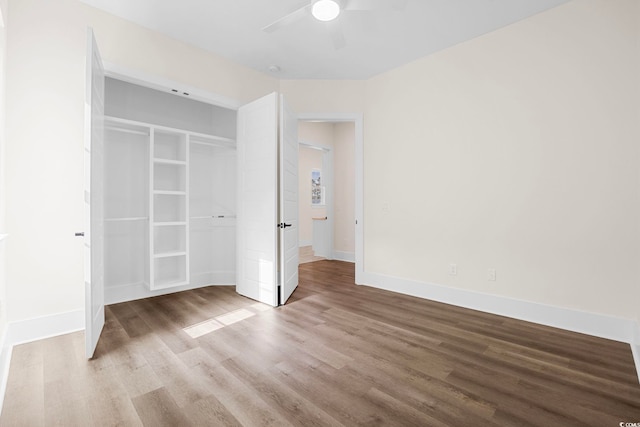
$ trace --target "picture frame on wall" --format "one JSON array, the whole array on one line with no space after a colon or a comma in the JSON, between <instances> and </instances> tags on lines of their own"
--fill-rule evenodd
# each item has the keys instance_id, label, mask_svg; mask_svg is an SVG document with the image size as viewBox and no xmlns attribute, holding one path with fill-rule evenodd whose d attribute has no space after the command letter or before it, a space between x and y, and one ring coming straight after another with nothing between
<instances>
[{"instance_id":1,"label":"picture frame on wall","mask_svg":"<svg viewBox=\"0 0 640 427\"><path fill-rule=\"evenodd\" d=\"M325 205L324 188L322 185L322 173L320 169L312 169L311 174L311 205L315 207Z\"/></svg>"}]
</instances>

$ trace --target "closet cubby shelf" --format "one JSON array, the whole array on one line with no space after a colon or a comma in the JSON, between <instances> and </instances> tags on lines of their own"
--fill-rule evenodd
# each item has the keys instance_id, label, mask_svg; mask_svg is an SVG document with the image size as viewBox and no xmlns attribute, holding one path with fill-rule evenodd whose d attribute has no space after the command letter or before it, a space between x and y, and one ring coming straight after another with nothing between
<instances>
[{"instance_id":1,"label":"closet cubby shelf","mask_svg":"<svg viewBox=\"0 0 640 427\"><path fill-rule=\"evenodd\" d=\"M162 227L165 226L185 226L187 223L184 221L176 221L172 222L154 222L153 225Z\"/></svg>"},{"instance_id":2,"label":"closet cubby shelf","mask_svg":"<svg viewBox=\"0 0 640 427\"><path fill-rule=\"evenodd\" d=\"M154 190L153 193L155 195L166 195L185 196L187 192L183 191L165 190L164 190Z\"/></svg>"},{"instance_id":3,"label":"closet cubby shelf","mask_svg":"<svg viewBox=\"0 0 640 427\"><path fill-rule=\"evenodd\" d=\"M158 253L154 254L154 258L164 258L180 256L184 256L186 255L186 251L178 251L174 252L170 252Z\"/></svg>"},{"instance_id":4,"label":"closet cubby shelf","mask_svg":"<svg viewBox=\"0 0 640 427\"><path fill-rule=\"evenodd\" d=\"M186 161L168 159L160 158L154 158L154 163L159 164L173 165L180 166L186 166Z\"/></svg>"},{"instance_id":5,"label":"closet cubby shelf","mask_svg":"<svg viewBox=\"0 0 640 427\"><path fill-rule=\"evenodd\" d=\"M190 141L192 143L214 146L223 147L235 148L236 142L234 139L211 135L193 133L189 133Z\"/></svg>"}]
</instances>

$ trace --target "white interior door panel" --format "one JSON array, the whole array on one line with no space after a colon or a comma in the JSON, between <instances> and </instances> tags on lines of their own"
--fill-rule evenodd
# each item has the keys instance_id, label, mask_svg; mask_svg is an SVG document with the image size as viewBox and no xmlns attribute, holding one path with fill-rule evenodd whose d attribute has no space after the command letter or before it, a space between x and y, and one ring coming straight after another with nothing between
<instances>
[{"instance_id":1,"label":"white interior door panel","mask_svg":"<svg viewBox=\"0 0 640 427\"><path fill-rule=\"evenodd\" d=\"M92 358L105 321L104 306L104 122L104 92L105 78L104 69L93 31L89 28L87 46L85 110L84 176L85 186L84 192L85 210L84 254L85 308L85 350L87 358Z\"/></svg>"}]
</instances>

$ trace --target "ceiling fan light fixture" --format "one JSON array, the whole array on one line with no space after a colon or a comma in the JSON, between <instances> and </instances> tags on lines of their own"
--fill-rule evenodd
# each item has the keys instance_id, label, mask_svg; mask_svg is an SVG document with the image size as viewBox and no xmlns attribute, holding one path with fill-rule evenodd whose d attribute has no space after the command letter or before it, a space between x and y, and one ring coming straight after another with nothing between
<instances>
[{"instance_id":1,"label":"ceiling fan light fixture","mask_svg":"<svg viewBox=\"0 0 640 427\"><path fill-rule=\"evenodd\" d=\"M332 0L318 0L313 4L312 9L312 14L317 20L326 22L335 19L340 13L340 6L336 1Z\"/></svg>"}]
</instances>

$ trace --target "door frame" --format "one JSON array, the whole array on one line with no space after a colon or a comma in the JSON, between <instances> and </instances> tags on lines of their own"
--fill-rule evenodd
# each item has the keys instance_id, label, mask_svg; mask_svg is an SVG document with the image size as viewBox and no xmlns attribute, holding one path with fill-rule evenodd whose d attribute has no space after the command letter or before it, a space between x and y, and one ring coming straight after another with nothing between
<instances>
[{"instance_id":1,"label":"door frame","mask_svg":"<svg viewBox=\"0 0 640 427\"><path fill-rule=\"evenodd\" d=\"M354 223L355 231L355 284L363 284L364 272L364 211L363 200L364 164L363 117L363 113L301 113L297 115L299 121L342 122L353 122L355 126L355 214Z\"/></svg>"}]
</instances>

